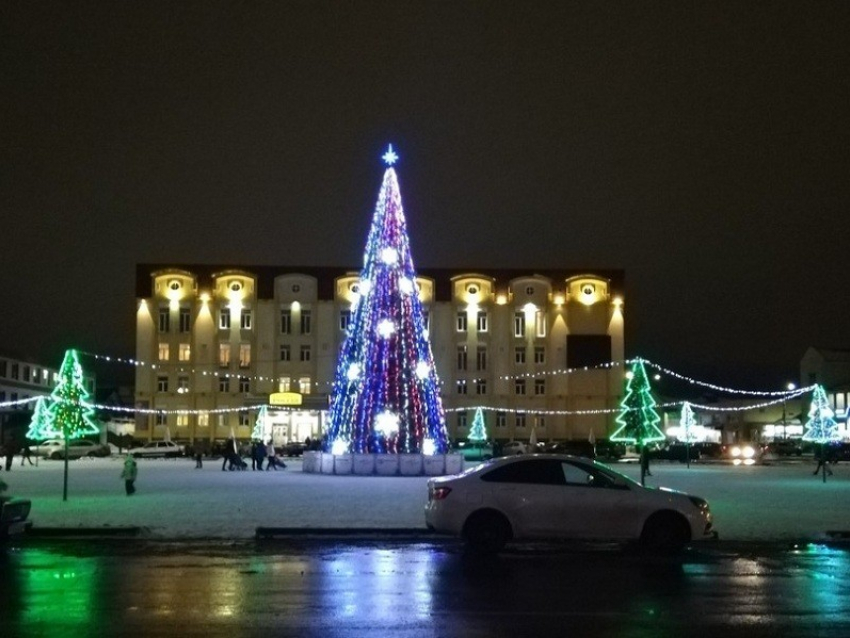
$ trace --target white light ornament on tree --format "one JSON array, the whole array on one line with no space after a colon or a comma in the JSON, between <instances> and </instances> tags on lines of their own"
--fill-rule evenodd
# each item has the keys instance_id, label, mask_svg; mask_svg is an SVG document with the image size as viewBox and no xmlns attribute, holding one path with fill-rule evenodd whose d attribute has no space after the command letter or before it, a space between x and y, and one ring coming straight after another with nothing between
<instances>
[{"instance_id":1,"label":"white light ornament on tree","mask_svg":"<svg viewBox=\"0 0 850 638\"><path fill-rule=\"evenodd\" d=\"M420 380L424 380L428 378L430 374L431 368L427 362L421 361L416 365L416 375Z\"/></svg>"},{"instance_id":2,"label":"white light ornament on tree","mask_svg":"<svg viewBox=\"0 0 850 638\"><path fill-rule=\"evenodd\" d=\"M388 247L381 250L381 261L385 264L389 266L394 266L398 261L398 252L395 248Z\"/></svg>"},{"instance_id":3,"label":"white light ornament on tree","mask_svg":"<svg viewBox=\"0 0 850 638\"><path fill-rule=\"evenodd\" d=\"M374 430L386 437L387 437L397 433L399 428L399 416L389 411L385 411L378 414L375 420Z\"/></svg>"},{"instance_id":4,"label":"white light ornament on tree","mask_svg":"<svg viewBox=\"0 0 850 638\"><path fill-rule=\"evenodd\" d=\"M396 329L394 324L391 320L387 319L382 319L379 323L377 327L377 331L380 336L385 339L390 338L394 334Z\"/></svg>"}]
</instances>

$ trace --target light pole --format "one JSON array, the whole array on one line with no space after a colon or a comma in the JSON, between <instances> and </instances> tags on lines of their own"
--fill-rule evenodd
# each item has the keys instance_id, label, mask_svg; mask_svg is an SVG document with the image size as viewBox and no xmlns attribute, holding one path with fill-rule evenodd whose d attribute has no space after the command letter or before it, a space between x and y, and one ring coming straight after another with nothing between
<instances>
[{"instance_id":1,"label":"light pole","mask_svg":"<svg viewBox=\"0 0 850 638\"><path fill-rule=\"evenodd\" d=\"M787 395L783 397L783 410L782 414L783 432L783 439L787 439L786 409ZM796 389L796 384L789 382L786 387L788 391L792 391Z\"/></svg>"}]
</instances>

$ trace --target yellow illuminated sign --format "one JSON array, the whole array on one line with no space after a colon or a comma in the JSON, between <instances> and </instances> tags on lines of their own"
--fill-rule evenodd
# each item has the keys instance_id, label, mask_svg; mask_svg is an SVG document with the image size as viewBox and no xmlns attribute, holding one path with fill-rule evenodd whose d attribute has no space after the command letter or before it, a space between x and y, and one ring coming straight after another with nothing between
<instances>
[{"instance_id":1,"label":"yellow illuminated sign","mask_svg":"<svg viewBox=\"0 0 850 638\"><path fill-rule=\"evenodd\" d=\"M278 392L270 394L269 401L270 405L277 405L298 406L302 405L303 399L302 394L293 392Z\"/></svg>"}]
</instances>

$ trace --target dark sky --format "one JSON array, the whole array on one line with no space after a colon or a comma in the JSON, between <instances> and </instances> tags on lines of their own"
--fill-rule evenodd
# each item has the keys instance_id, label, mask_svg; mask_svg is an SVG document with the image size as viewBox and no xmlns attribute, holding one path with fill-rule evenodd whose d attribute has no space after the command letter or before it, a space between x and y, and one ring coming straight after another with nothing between
<instances>
[{"instance_id":1,"label":"dark sky","mask_svg":"<svg viewBox=\"0 0 850 638\"><path fill-rule=\"evenodd\" d=\"M712 382L762 389L794 379L807 346L850 347L846 269L850 187L850 3L844 2L346 2L108 2L6 2L0 5L0 218L2 222L0 347L59 362L67 346L124 357L134 353L134 264L141 262L325 265L359 265L383 169L379 158L388 141L394 143L414 258L418 267L559 267L624 268L626 275L627 351Z\"/></svg>"}]
</instances>

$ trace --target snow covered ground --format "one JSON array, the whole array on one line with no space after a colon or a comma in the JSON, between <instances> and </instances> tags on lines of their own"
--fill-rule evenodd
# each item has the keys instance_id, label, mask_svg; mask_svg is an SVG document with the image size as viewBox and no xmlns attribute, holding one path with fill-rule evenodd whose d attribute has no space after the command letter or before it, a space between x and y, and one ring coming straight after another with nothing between
<instances>
[{"instance_id":1,"label":"snow covered ground","mask_svg":"<svg viewBox=\"0 0 850 638\"><path fill-rule=\"evenodd\" d=\"M0 472L11 494L33 500L31 519L36 527L66 527L143 526L155 536L171 539L210 538L251 538L258 526L309 528L424 528L423 509L427 496L426 477L334 476L302 473L300 460L288 460L287 470L274 472L221 472L221 461L205 460L203 470L194 470L194 461L187 459L140 459L136 494L127 498L121 478L122 458L71 461L69 465L69 501L62 502L63 462L42 460L37 467L22 466L16 457L12 472ZM738 467L719 465L654 464L646 484L670 487L708 498L714 513L716 528L723 540L818 540L829 530L850 530L850 465L838 464L826 484L812 474L813 462L768 466ZM632 464L615 464L616 470L637 479L640 469Z\"/></svg>"}]
</instances>

